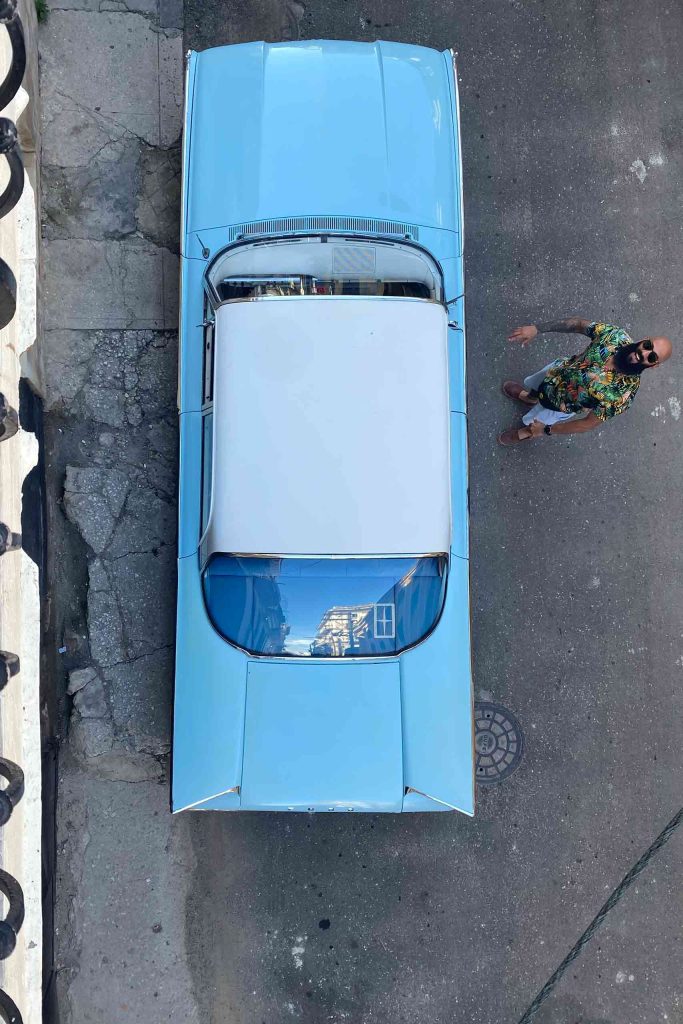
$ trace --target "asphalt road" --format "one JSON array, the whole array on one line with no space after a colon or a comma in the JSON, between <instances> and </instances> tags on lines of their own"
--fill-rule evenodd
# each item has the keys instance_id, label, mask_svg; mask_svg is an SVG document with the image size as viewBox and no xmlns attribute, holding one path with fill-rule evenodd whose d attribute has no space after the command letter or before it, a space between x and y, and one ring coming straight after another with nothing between
<instances>
[{"instance_id":1,"label":"asphalt road","mask_svg":"<svg viewBox=\"0 0 683 1024\"><path fill-rule=\"evenodd\" d=\"M185 0L185 46L303 37L404 40L459 51L464 152L471 485L474 671L476 696L501 701L519 715L527 737L526 759L509 782L479 791L477 817L168 813L168 759L174 623L176 282L181 0L129 0L126 5L70 0L53 9L40 31L43 213L42 294L48 554L44 683L54 682L54 734L59 736L54 986L61 1024L182 1021L197 1024L514 1024L623 875L678 808L681 790L681 689L683 666L681 295L683 168L683 15L678 4L645 0L363 0ZM678 1024L683 1020L680 895L683 842L678 835L626 895L536 1018L538 1024ZM494 439L516 417L499 384L576 350L577 338L549 335L522 352L505 344L509 327L570 314L614 320L639 337L668 332L679 346L671 362L647 375L632 411L595 433L500 449Z\"/></svg>"},{"instance_id":2,"label":"asphalt road","mask_svg":"<svg viewBox=\"0 0 683 1024\"><path fill-rule=\"evenodd\" d=\"M197 48L258 38L326 37L407 41L459 51L465 181L475 690L516 710L529 740L524 765L508 783L479 793L478 816L359 817L199 816L190 829L197 864L186 909L191 967L203 1020L209 1024L305 1021L513 1024L621 877L679 805L681 756L680 698L683 655L680 356L645 379L633 411L593 435L537 441L512 452L495 446L496 432L514 421L513 408L500 393L500 382L576 349L576 338L549 335L527 351L512 350L503 339L511 325L573 314L618 322L639 337L659 331L680 339L683 75L683 19L678 5L600 0L477 2L381 0L294 3L186 0L185 45ZM537 1018L539 1024L641 1024L683 1020L679 883L683 844L676 838L616 910Z\"/></svg>"}]
</instances>

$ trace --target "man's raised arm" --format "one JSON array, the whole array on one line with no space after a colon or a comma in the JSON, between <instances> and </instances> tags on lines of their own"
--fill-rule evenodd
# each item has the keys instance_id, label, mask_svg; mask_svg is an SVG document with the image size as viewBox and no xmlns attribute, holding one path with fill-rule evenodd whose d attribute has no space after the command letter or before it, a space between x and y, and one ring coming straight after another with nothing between
<instances>
[{"instance_id":1,"label":"man's raised arm","mask_svg":"<svg viewBox=\"0 0 683 1024\"><path fill-rule=\"evenodd\" d=\"M592 321L578 317L571 317L566 319L549 321L532 325L522 326L514 329L508 337L508 341L519 343L523 346L532 341L538 333L552 332L589 334L587 329Z\"/></svg>"}]
</instances>

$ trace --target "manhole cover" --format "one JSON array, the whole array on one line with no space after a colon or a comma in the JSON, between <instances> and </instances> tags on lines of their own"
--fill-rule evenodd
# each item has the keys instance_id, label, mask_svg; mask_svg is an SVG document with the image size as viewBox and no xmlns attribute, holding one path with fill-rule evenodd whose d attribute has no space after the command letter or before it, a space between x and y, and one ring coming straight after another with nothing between
<instances>
[{"instance_id":1,"label":"manhole cover","mask_svg":"<svg viewBox=\"0 0 683 1024\"><path fill-rule=\"evenodd\" d=\"M496 783L508 776L518 767L522 756L524 741L522 730L515 716L503 706L488 702L475 702L475 749L476 755L475 778L480 783Z\"/></svg>"}]
</instances>

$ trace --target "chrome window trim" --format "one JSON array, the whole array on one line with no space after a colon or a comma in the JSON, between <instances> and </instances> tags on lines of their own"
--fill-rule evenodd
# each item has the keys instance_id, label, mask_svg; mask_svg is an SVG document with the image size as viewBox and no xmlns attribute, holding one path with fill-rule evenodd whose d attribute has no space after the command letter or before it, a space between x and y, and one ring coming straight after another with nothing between
<instances>
[{"instance_id":1,"label":"chrome window trim","mask_svg":"<svg viewBox=\"0 0 683 1024\"><path fill-rule=\"evenodd\" d=\"M225 305L243 302L252 302L312 299L321 300L344 300L348 299L355 300L361 299L375 301L385 301L388 297L391 301L422 302L438 305L444 307L445 303L435 299L418 297L404 296L360 295L337 295L315 294L305 294L303 295L280 295L241 297L219 301L215 307L216 310Z\"/></svg>"},{"instance_id":2,"label":"chrome window trim","mask_svg":"<svg viewBox=\"0 0 683 1024\"><path fill-rule=\"evenodd\" d=\"M458 196L459 216L460 255L464 255L464 196L463 177L460 102L457 67L457 53L453 48L449 48L451 59L453 77L456 121L456 125L458 152L457 157L459 176L459 192Z\"/></svg>"}]
</instances>

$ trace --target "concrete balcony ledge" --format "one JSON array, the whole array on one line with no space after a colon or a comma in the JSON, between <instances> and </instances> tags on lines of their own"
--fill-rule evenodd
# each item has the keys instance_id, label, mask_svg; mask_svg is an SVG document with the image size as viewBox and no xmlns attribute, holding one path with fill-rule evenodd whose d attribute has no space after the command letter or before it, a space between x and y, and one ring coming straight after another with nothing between
<instances>
[{"instance_id":1,"label":"concrete balcony ledge","mask_svg":"<svg viewBox=\"0 0 683 1024\"><path fill-rule=\"evenodd\" d=\"M24 1024L39 1024L42 1018L41 806L41 751L39 690L40 599L38 566L23 550L10 550L0 556L0 649L19 655L20 671L10 677L0 696L0 754L19 765L24 772L25 790L6 824L0 828L0 866L19 882L25 899L25 918L13 953L0 963L0 986L18 1006ZM24 190L18 204L0 223L0 256L13 272L17 282L17 310L11 323L0 332L0 390L13 408L19 410L19 381L28 375L33 387L40 391L40 373L36 357L38 328L37 307L39 125L36 18L33 0L20 0L19 7L26 43L28 66L21 89L2 114L16 123L25 166ZM22 489L26 476L38 462L38 443L34 434L21 429L0 443L0 519L13 533L22 534ZM12 52L6 30L0 25L0 75L4 76ZM6 164L3 159L0 177L0 190L5 185Z\"/></svg>"}]
</instances>

